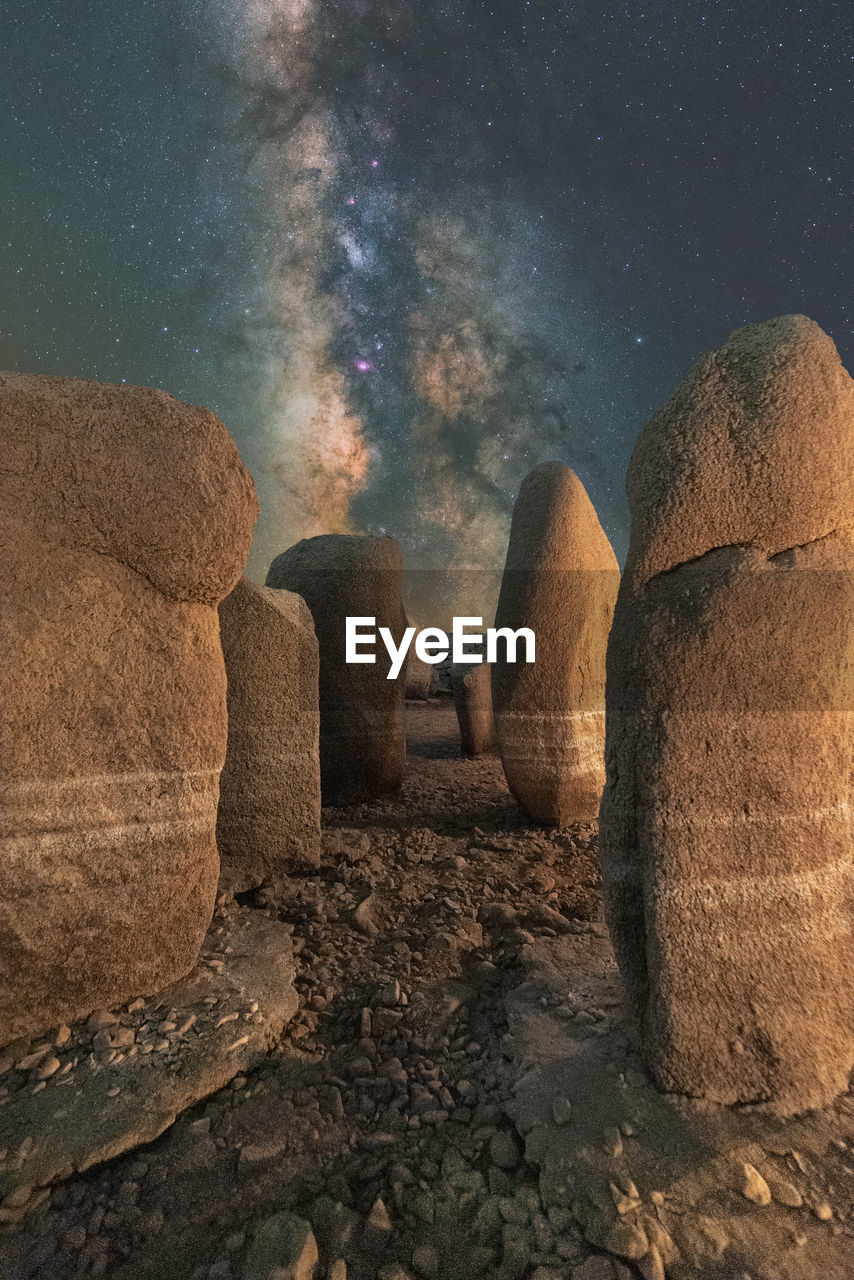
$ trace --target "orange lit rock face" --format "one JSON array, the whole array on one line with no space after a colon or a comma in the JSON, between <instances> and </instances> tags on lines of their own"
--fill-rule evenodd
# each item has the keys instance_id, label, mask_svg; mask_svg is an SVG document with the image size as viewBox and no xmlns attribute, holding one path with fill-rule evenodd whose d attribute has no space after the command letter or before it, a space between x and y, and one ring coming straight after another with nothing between
<instances>
[{"instance_id":1,"label":"orange lit rock face","mask_svg":"<svg viewBox=\"0 0 854 1280\"><path fill-rule=\"evenodd\" d=\"M319 647L320 762L323 804L347 804L395 790L401 783L405 758L404 717L404 680L387 680L388 664L381 659L371 664L345 662L346 617L374 617L376 629L387 626L399 646L406 625L401 597L402 567L400 546L394 538L333 534L302 540L272 561L266 585L298 593L306 601L312 614Z\"/></svg>"},{"instance_id":2,"label":"orange lit rock face","mask_svg":"<svg viewBox=\"0 0 854 1280\"><path fill-rule=\"evenodd\" d=\"M564 463L546 463L534 469L523 482L514 510L506 563L495 622L496 628L529 627L536 635L536 661L532 664L498 661L493 665L492 690L498 744L509 787L523 808L538 820L555 826L595 820L604 778L605 651L619 580L617 561L581 482Z\"/></svg>"},{"instance_id":3,"label":"orange lit rock face","mask_svg":"<svg viewBox=\"0 0 854 1280\"><path fill-rule=\"evenodd\" d=\"M223 878L236 893L262 885L274 886L285 880L290 867L318 864L320 851L320 780L318 746L318 647L310 612L304 601L295 593L256 586L243 577L219 608L220 628L228 682L228 747L221 779L217 832Z\"/></svg>"},{"instance_id":4,"label":"orange lit rock face","mask_svg":"<svg viewBox=\"0 0 854 1280\"><path fill-rule=\"evenodd\" d=\"M0 374L0 430L4 460L0 514L5 569L0 640L4 675L0 855L0 1043L148 992L182 976L193 964L212 912L219 864L214 837L219 774L226 751L225 679L215 606L234 584L245 562L258 509L252 482L225 427L209 412L183 405L162 392L67 379Z\"/></svg>"},{"instance_id":5,"label":"orange lit rock face","mask_svg":"<svg viewBox=\"0 0 854 1280\"><path fill-rule=\"evenodd\" d=\"M723 349L703 358L644 430L634 451L627 482L632 512L631 543L608 652L607 783L601 810L602 860L609 920L622 973L644 1020L646 1054L660 1087L725 1103L766 1102L783 1113L825 1104L845 1088L854 1057L851 925L851 784L854 749L854 499L854 388L830 340L812 321L794 315L735 332Z\"/></svg>"}]
</instances>

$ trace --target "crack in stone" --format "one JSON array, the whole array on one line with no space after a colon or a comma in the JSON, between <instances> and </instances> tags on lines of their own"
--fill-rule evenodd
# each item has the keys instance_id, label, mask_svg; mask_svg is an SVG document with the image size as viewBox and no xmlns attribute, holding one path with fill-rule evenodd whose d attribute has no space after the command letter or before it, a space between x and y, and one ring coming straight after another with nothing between
<instances>
[{"instance_id":1,"label":"crack in stone","mask_svg":"<svg viewBox=\"0 0 854 1280\"><path fill-rule=\"evenodd\" d=\"M854 526L845 525L832 529L827 532L805 542L789 546L774 552L770 552L752 542L746 541L714 546L695 556L691 557L658 571L646 580L647 585L657 579L677 572L686 567L696 564L705 559L720 552L732 550L754 551L764 555L769 563L794 552L803 550L843 533L854 533Z\"/></svg>"}]
</instances>

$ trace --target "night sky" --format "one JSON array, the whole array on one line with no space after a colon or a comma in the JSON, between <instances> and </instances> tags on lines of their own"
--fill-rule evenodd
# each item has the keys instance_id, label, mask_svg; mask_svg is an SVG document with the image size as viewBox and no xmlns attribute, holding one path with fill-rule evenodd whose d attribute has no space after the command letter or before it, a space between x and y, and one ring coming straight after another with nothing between
<instances>
[{"instance_id":1,"label":"night sky","mask_svg":"<svg viewBox=\"0 0 854 1280\"><path fill-rule=\"evenodd\" d=\"M853 11L848 3L762 4L653 0L648 4L397 0L101 0L90 6L66 2L16 6L4 15L0 213L0 367L154 385L215 410L229 426L254 477L263 509L249 571L261 581L272 556L300 537L326 531L389 532L400 538L408 566L495 568L503 563L512 504L523 475L539 461L560 457L579 473L621 558L628 536L623 474L638 430L702 352L722 344L735 327L792 311L805 311L833 335L845 363L854 367Z\"/></svg>"}]
</instances>

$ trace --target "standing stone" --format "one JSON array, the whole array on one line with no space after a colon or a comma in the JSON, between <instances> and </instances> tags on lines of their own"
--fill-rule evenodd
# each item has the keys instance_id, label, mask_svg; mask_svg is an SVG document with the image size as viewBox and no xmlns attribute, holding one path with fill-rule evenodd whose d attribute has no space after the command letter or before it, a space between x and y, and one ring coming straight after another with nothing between
<instances>
[{"instance_id":1,"label":"standing stone","mask_svg":"<svg viewBox=\"0 0 854 1280\"><path fill-rule=\"evenodd\" d=\"M399 645L406 625L401 597L402 568L400 544L390 537L331 534L303 540L274 559L267 576L267 585L294 591L302 595L311 610L320 650L319 700L320 710L320 759L322 796L324 805L357 803L396 789L401 783L406 754L404 731L404 681L387 679L390 663L378 629L387 626ZM345 624L347 616L375 618L374 664L345 662Z\"/></svg>"},{"instance_id":2,"label":"standing stone","mask_svg":"<svg viewBox=\"0 0 854 1280\"><path fill-rule=\"evenodd\" d=\"M320 802L318 682L318 647L310 611L300 595L258 586L243 578L220 606L220 630L227 675L228 741L226 760L221 777L217 829L223 881L237 893L262 885L275 886L286 880L289 867L318 865L320 854Z\"/></svg>"},{"instance_id":3,"label":"standing stone","mask_svg":"<svg viewBox=\"0 0 854 1280\"><path fill-rule=\"evenodd\" d=\"M805 317L790 316L736 331L723 349L704 356L639 437L627 474L632 536L608 654L607 783L601 811L601 844L608 916L621 969L642 1017L648 1062L661 1088L725 1103L766 1102L783 1113L826 1104L845 1087L854 1058L851 809L854 756L854 387L827 335Z\"/></svg>"},{"instance_id":4,"label":"standing stone","mask_svg":"<svg viewBox=\"0 0 854 1280\"><path fill-rule=\"evenodd\" d=\"M492 704L491 681L491 669L488 663L470 665L456 664L452 670L454 703L459 725L461 751L462 755L471 757L495 752L496 738Z\"/></svg>"},{"instance_id":5,"label":"standing stone","mask_svg":"<svg viewBox=\"0 0 854 1280\"><path fill-rule=\"evenodd\" d=\"M452 696L453 690L453 659L449 656L432 667L432 676L430 690L432 696Z\"/></svg>"},{"instance_id":6,"label":"standing stone","mask_svg":"<svg viewBox=\"0 0 854 1280\"><path fill-rule=\"evenodd\" d=\"M499 749L509 788L522 807L537 820L552 825L590 822L596 818L604 779L604 713L606 644L619 582L619 565L579 477L561 462L549 462L536 467L524 480L514 508L507 556L495 621L496 628L530 628L536 636L536 661L532 664L523 663L521 644L516 663L506 662L501 641L492 675L492 696Z\"/></svg>"},{"instance_id":7,"label":"standing stone","mask_svg":"<svg viewBox=\"0 0 854 1280\"><path fill-rule=\"evenodd\" d=\"M414 643L410 647L404 669L405 691L405 698L410 700L427 701L430 695L433 677L433 666L420 659L415 652Z\"/></svg>"},{"instance_id":8,"label":"standing stone","mask_svg":"<svg viewBox=\"0 0 854 1280\"><path fill-rule=\"evenodd\" d=\"M233 586L245 564L258 508L252 482L226 429L211 412L182 404L161 391L62 378L6 374L0 376L0 535L4 549L0 639L3 675L3 727L0 742L0 1044L156 990L190 970L211 917L219 869L215 838L218 785L226 748L226 686L216 607Z\"/></svg>"}]
</instances>

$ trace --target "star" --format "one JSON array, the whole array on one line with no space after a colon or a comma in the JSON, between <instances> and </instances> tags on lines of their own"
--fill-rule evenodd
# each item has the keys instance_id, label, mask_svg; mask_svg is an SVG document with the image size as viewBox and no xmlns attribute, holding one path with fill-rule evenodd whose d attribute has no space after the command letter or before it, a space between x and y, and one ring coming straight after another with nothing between
<instances>
[{"instance_id":1,"label":"star","mask_svg":"<svg viewBox=\"0 0 854 1280\"><path fill-rule=\"evenodd\" d=\"M580 40L575 6L520 0L462 0L440 20L422 0L368 0L357 6L281 0L207 6L177 0L169 7L118 5L115 24L96 29L53 18L64 6L24 5L7 34L22 75L3 88L10 143L2 177L12 197L0 243L0 367L151 383L220 414L265 490L250 573L263 579L272 542L328 527L387 528L404 543L404 562L449 563L462 552L490 569L503 558L511 504L526 472L543 460L560 458L579 473L620 557L629 537L624 471L635 435L703 353L720 346L735 327L794 310L812 313L854 367L853 276L846 139L854 132L850 20L844 5L770 7L759 0L707 0L698 30L672 6L587 6ZM302 512L295 515L266 471L285 457ZM183 75L195 58L228 70L223 76ZM162 49L177 35L178 60L163 62Z\"/></svg>"}]
</instances>

